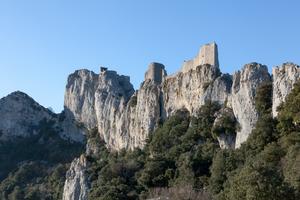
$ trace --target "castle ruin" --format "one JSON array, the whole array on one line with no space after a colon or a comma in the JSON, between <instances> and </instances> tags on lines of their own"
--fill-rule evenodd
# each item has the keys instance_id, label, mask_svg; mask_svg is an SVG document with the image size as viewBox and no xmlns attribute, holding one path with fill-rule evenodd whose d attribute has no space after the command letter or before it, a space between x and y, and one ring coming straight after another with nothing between
<instances>
[{"instance_id":1,"label":"castle ruin","mask_svg":"<svg viewBox=\"0 0 300 200\"><path fill-rule=\"evenodd\" d=\"M193 59L184 62L184 63L181 70L182 73L185 73L193 69L196 69L196 67L202 65L207 64L219 67L218 56L218 50L217 45L214 41L213 43L210 43L203 46L202 47L199 52L197 56Z\"/></svg>"},{"instance_id":2,"label":"castle ruin","mask_svg":"<svg viewBox=\"0 0 300 200\"><path fill-rule=\"evenodd\" d=\"M145 80L151 80L158 84L162 83L163 80L166 75L167 77L167 71L166 73L165 67L164 65L159 63L154 62L150 64L146 73L145 74Z\"/></svg>"}]
</instances>

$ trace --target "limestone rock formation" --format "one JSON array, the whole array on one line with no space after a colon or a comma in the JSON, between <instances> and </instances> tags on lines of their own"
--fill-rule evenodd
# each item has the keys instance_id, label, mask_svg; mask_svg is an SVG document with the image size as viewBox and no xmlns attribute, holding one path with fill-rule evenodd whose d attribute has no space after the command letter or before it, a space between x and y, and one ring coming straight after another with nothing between
<instances>
[{"instance_id":1,"label":"limestone rock formation","mask_svg":"<svg viewBox=\"0 0 300 200\"><path fill-rule=\"evenodd\" d=\"M72 120L66 118L63 113L59 115L53 113L49 110L40 105L25 93L17 91L12 93L6 97L0 99L0 114L1 118L0 123L0 140L5 140L12 139L17 136L24 137L28 137L34 135L38 133L38 128L39 124L42 120L53 121L55 122L55 126L61 131L59 133L62 138L69 139L82 142L84 139L83 130L79 128L75 125Z\"/></svg>"},{"instance_id":2,"label":"limestone rock formation","mask_svg":"<svg viewBox=\"0 0 300 200\"><path fill-rule=\"evenodd\" d=\"M214 42L203 46L200 50L198 55L193 59L184 63L180 71L172 76L168 76L163 83L164 111L164 118L168 117L177 110L184 108L188 110L192 115L207 101L215 101L222 104L227 100L230 93L232 82L231 76L227 74L221 74L219 67L217 46Z\"/></svg>"},{"instance_id":3,"label":"limestone rock formation","mask_svg":"<svg viewBox=\"0 0 300 200\"><path fill-rule=\"evenodd\" d=\"M178 110L182 109L186 109L193 115L207 101L214 101L226 107L232 108L235 117L241 129L236 134L235 148L239 148L242 143L246 141L254 126L258 118L257 112L255 108L255 100L256 90L259 85L266 81L270 81L271 79L266 66L255 63L246 64L242 70L237 72L232 76L228 74L222 74L219 68L217 44L213 43L203 46L196 57L191 60L184 63L181 69L178 73L168 76L163 65L158 63L151 63L139 90L134 91L128 77L119 75L115 72L102 67L99 75L87 70L81 70L77 71L69 77L65 95L65 108L68 118L76 120L83 124L89 129L97 127L101 136L105 141L108 147L112 149L119 150L123 148L128 149L132 149L136 147L143 147L148 136L155 128L160 120L164 120ZM300 74L297 66L290 63L286 63L281 67L273 70L273 113L276 117L276 108L284 99L291 89L293 84L298 78Z\"/></svg>"},{"instance_id":4,"label":"limestone rock formation","mask_svg":"<svg viewBox=\"0 0 300 200\"><path fill-rule=\"evenodd\" d=\"M217 113L213 128L217 132L216 137L222 149L239 148L248 138L258 119L258 115L255 105L255 97L257 88L265 82L271 81L271 77L266 66L256 63L251 63L246 65L232 76L228 74L221 74L219 67L217 44L211 43L201 48L198 55L190 61L186 61L178 73L168 76L164 66L159 63L151 63L145 75L145 79L139 89L135 91L128 76L119 75L114 71L101 67L99 74L85 69L76 71L69 76L65 92L64 111L60 114L56 114L41 106L26 94L19 92L15 92L0 100L0 140L12 139L17 136L26 137L37 133L37 128L41 120L51 120L60 131L59 133L62 138L81 142L85 141L86 130L97 130L100 138L104 140L108 148L114 150L141 148L145 146L146 140L159 124L159 123L178 111L182 109L187 110L191 115L195 115L199 108L208 101L218 102L223 108ZM275 118L277 114L276 108L281 104L292 89L294 83L300 78L300 67L291 63L286 63L281 66L273 69L273 104L272 111ZM63 200L87 200L88 182L86 173L87 163L85 156L81 157L73 161L66 177ZM100 149L88 142L86 148L86 155L96 155ZM222 121L225 117L239 129L229 131Z\"/></svg>"},{"instance_id":5,"label":"limestone rock formation","mask_svg":"<svg viewBox=\"0 0 300 200\"><path fill-rule=\"evenodd\" d=\"M32 134L36 134L35 129L38 125L39 121L43 119L48 119L46 120L52 119L53 115L50 110L44 108L37 103L30 97L26 94L21 92L14 92L0 100L0 114L1 118L0 123L0 132L2 133L1 138L3 139L15 136L19 136L26 137Z\"/></svg>"},{"instance_id":6,"label":"limestone rock formation","mask_svg":"<svg viewBox=\"0 0 300 200\"><path fill-rule=\"evenodd\" d=\"M285 63L281 66L273 68L272 72L273 76L273 96L272 113L275 118L277 115L277 108L285 99L292 89L295 82L299 80L300 76L300 68L299 66L292 63Z\"/></svg>"},{"instance_id":7,"label":"limestone rock formation","mask_svg":"<svg viewBox=\"0 0 300 200\"><path fill-rule=\"evenodd\" d=\"M218 142L221 149L234 149L235 147L236 133L237 126L236 125L236 119L235 117L232 109L227 107L223 107L217 114L216 112L216 118L213 125L212 129L213 135L214 133L217 138Z\"/></svg>"},{"instance_id":8,"label":"limestone rock formation","mask_svg":"<svg viewBox=\"0 0 300 200\"><path fill-rule=\"evenodd\" d=\"M88 198L88 182L86 173L87 163L86 159L83 155L80 158L76 158L72 163L70 169L67 171L65 184L64 185L63 200L87 200Z\"/></svg>"},{"instance_id":9,"label":"limestone rock formation","mask_svg":"<svg viewBox=\"0 0 300 200\"><path fill-rule=\"evenodd\" d=\"M180 72L175 75L166 78L163 84L163 91L164 103L165 117L169 116L177 110L185 108L192 113L194 113L203 105L210 95L209 91L207 93L209 87L213 87L214 82L220 74L219 68L208 64L198 66L194 69L190 69L190 71L184 72ZM220 90L216 93L224 93L223 88L219 88Z\"/></svg>"},{"instance_id":10,"label":"limestone rock formation","mask_svg":"<svg viewBox=\"0 0 300 200\"><path fill-rule=\"evenodd\" d=\"M246 141L255 125L258 119L258 115L255 106L255 96L257 87L261 84L266 81L270 81L271 78L269 74L266 66L256 63L251 63L244 66L242 70L235 73L233 77L233 82L231 98L231 105L235 116L240 126L240 130L237 133L235 147L239 148L242 143Z\"/></svg>"},{"instance_id":11,"label":"limestone rock formation","mask_svg":"<svg viewBox=\"0 0 300 200\"><path fill-rule=\"evenodd\" d=\"M161 86L155 80L147 79L143 83L140 89L132 99L130 103L127 107L128 112L124 115L125 119L124 120L128 131L127 135L129 136L129 141L128 148L140 147L140 148L144 147L146 140L151 132L157 127L162 114L162 105ZM133 102L136 101L136 104Z\"/></svg>"},{"instance_id":12,"label":"limestone rock formation","mask_svg":"<svg viewBox=\"0 0 300 200\"><path fill-rule=\"evenodd\" d=\"M64 101L65 107L65 111L68 118L74 118L78 121L84 123L87 129L91 129L95 127L97 123L97 119L96 118L94 104L95 106L95 93L97 88L98 76L94 73L90 71L83 69L85 70L78 70L71 74L68 78L65 95L65 103Z\"/></svg>"},{"instance_id":13,"label":"limestone rock formation","mask_svg":"<svg viewBox=\"0 0 300 200\"><path fill-rule=\"evenodd\" d=\"M161 116L161 92L160 85L166 75L166 73L163 65L158 63L151 63L145 76L146 80L142 84L140 90L135 92L128 76L120 76L114 71L106 70L102 70L99 75L93 73L86 70L81 70L77 71L69 77L65 95L65 109L78 121L83 124L89 129L97 127L100 135L104 140L109 148L118 150L125 148L143 147L148 134L153 130ZM86 86L88 89L86 92Z\"/></svg>"},{"instance_id":14,"label":"limestone rock formation","mask_svg":"<svg viewBox=\"0 0 300 200\"><path fill-rule=\"evenodd\" d=\"M118 75L116 72L107 70L107 68L102 68L99 75L86 70L77 71L69 77L65 97L65 108L76 120L83 124L89 129L97 127L101 136L107 144L109 148L119 150L123 148L130 149L137 147L143 147L148 136L155 128L159 121L165 119L180 109L186 109L193 115L207 101L215 101L222 105L226 103L226 107L232 107L235 116L242 129L237 133L236 144L238 148L248 137L257 120L257 114L254 100L256 89L261 83L270 79L266 66L255 63L248 64L243 69L232 76L227 74L222 74L219 69L217 45L213 43L204 46L196 57L190 61L184 63L181 71L171 76L167 76L164 66L158 63L151 63L148 70L145 75L145 80L138 91L134 91L128 77Z\"/></svg>"}]
</instances>

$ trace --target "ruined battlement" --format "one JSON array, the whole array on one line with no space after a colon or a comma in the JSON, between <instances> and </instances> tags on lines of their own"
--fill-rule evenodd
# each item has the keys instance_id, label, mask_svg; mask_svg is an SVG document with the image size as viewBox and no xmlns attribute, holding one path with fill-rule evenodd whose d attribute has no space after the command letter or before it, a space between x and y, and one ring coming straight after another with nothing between
<instances>
[{"instance_id":1,"label":"ruined battlement","mask_svg":"<svg viewBox=\"0 0 300 200\"><path fill-rule=\"evenodd\" d=\"M166 69L165 71L165 66L162 64L153 62L153 63L150 64L146 73L145 74L145 80L153 80L155 83L160 84L163 80L163 79L167 74Z\"/></svg>"},{"instance_id":2,"label":"ruined battlement","mask_svg":"<svg viewBox=\"0 0 300 200\"><path fill-rule=\"evenodd\" d=\"M196 69L196 67L201 65L208 64L212 65L216 67L219 67L218 56L218 50L217 45L214 41L213 43L205 44L207 45L202 46L198 54L195 58L191 60L185 61L182 67L181 72L185 73L193 69Z\"/></svg>"}]
</instances>

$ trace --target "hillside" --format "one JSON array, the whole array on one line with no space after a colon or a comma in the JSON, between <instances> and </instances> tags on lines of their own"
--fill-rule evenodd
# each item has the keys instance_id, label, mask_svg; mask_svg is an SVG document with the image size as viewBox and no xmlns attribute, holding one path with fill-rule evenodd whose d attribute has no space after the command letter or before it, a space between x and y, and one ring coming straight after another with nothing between
<instances>
[{"instance_id":1,"label":"hillside","mask_svg":"<svg viewBox=\"0 0 300 200\"><path fill-rule=\"evenodd\" d=\"M300 86L300 67L292 63L286 63L273 69L270 75L267 66L255 62L247 64L240 70L231 75L222 73L219 68L218 46L214 43L204 45L193 59L184 62L182 67L176 74L168 75L165 66L159 63L151 63L138 90L134 90L129 77L102 67L99 74L85 69L75 71L68 77L65 94L64 111L58 115L40 105L27 95L21 92L15 92L0 100L0 199L48 199L79 200L94 199L216 199L225 200L248 199L300 199L300 128L299 124Z\"/></svg>"}]
</instances>

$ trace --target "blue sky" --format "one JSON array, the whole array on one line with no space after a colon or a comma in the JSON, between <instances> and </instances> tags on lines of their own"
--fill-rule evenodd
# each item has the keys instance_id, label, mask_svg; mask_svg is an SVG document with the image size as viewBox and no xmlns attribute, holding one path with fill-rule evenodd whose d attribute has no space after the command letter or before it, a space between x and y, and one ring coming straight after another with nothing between
<instances>
[{"instance_id":1,"label":"blue sky","mask_svg":"<svg viewBox=\"0 0 300 200\"><path fill-rule=\"evenodd\" d=\"M98 72L101 65L117 71L121 74L129 75L136 89L142 81L148 64L153 61L161 62L165 65L169 74L177 71L184 60L192 58L203 44L214 41L218 44L221 71L231 73L239 69L245 64L254 61L268 65L269 69L284 62L291 61L300 65L300 0L253 0L249 1L233 0L122 0L99 0L95 1L63 0L19 0L0 0L0 98L16 90L24 91L45 107L52 107L57 112L62 111L64 91L68 75L77 69L85 68Z\"/></svg>"}]
</instances>

